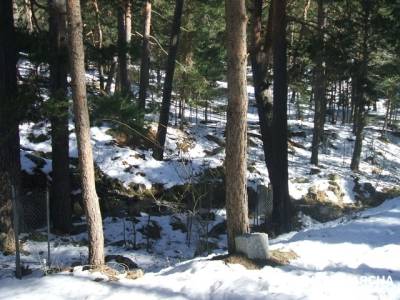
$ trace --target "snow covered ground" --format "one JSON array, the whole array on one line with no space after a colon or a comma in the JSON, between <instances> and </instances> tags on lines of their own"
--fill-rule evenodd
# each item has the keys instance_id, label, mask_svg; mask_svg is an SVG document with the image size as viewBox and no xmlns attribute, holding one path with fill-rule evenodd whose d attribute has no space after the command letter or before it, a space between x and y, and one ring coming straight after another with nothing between
<instances>
[{"instance_id":1,"label":"snow covered ground","mask_svg":"<svg viewBox=\"0 0 400 300\"><path fill-rule=\"evenodd\" d=\"M354 176L358 177L359 182L369 182L378 192L396 186L400 183L399 165L397 158L400 151L400 137L387 133L387 140L382 139L380 124L372 124L366 127L360 172L356 174L349 170L354 142L350 124L326 124L327 140L320 152L320 173L310 174L310 164L312 132L313 124L310 117L303 120L289 120L290 131L299 132L304 136L292 136L293 145L290 149L289 160L289 184L291 196L296 200L305 196L311 187L324 191L329 187L328 180L329 175L335 174L343 194L342 199L337 199L331 192L326 193L331 202L354 203ZM91 127L92 141L95 162L106 175L119 180L126 188L131 184L140 184L149 189L155 184L162 184L166 189L191 181L205 170L222 166L225 154L224 148L211 154L221 146L209 138L211 136L224 143L225 120L217 113L210 113L210 124L190 122L183 131L173 126L169 126L166 143L165 160L160 162L151 157L152 150L144 150L118 146L108 131L113 125L105 122L101 127ZM269 181L262 148L262 142L258 137L259 133L257 112L251 97L248 116L249 121L248 176L248 184L256 190L257 184L268 184ZM26 154L51 153L51 140L30 141L29 137L49 136L50 125L43 122L38 124L28 123L20 126L21 144L22 148L21 157L23 168L31 174L36 166ZM76 137L73 131L70 136L70 157L77 157ZM46 164L40 169L47 174L51 171L51 161L45 158ZM179 145L187 141L191 144L187 151L181 151ZM156 130L156 122L150 125ZM187 160L189 164L183 164L182 159ZM72 123L69 130L74 131ZM383 109L379 114L384 115Z\"/></svg>"},{"instance_id":2,"label":"snow covered ground","mask_svg":"<svg viewBox=\"0 0 400 300\"><path fill-rule=\"evenodd\" d=\"M400 197L387 201L378 207L367 210L351 217L341 219L324 224L315 224L299 232L293 232L271 241L271 249L292 250L300 256L285 267L266 266L259 270L247 270L242 265L227 264L219 260L209 260L213 255L185 261L154 272L148 272L141 278L133 281L122 277L117 282L97 281L104 275L82 271L82 267L75 267L74 272L66 272L40 277L36 273L26 277L21 281L11 278L0 279L0 299L159 299L336 299L400 299ZM140 258L136 261L140 264Z\"/></svg>"},{"instance_id":3,"label":"snow covered ground","mask_svg":"<svg viewBox=\"0 0 400 300\"><path fill-rule=\"evenodd\" d=\"M354 137L351 124L342 124L339 117L337 124L325 123L326 139L320 151L320 169L318 174L310 174L310 164L313 118L313 113L309 106L301 105L303 119L298 121L295 117L297 108L291 102L288 106L290 131L301 134L290 137L291 144L289 148L289 184L291 196L295 199L302 199L311 188L326 192L329 202L349 204L356 202L353 190L355 176L360 183L367 182L379 191L400 185L400 171L398 160L400 149L400 138L389 132L383 140L381 130L385 113L384 100L380 100L377 104L378 111L369 113L371 120L366 128L359 174L353 174L349 168L354 145ZM107 132L113 125L106 123L91 128L93 151L96 164L106 175L119 180L126 188L131 184L140 184L148 189L157 184L169 188L192 181L205 170L222 166L225 155L224 148L209 137L215 138L223 143L226 120L225 107L227 103L226 96L211 100L206 123L203 108L198 108L198 122L195 121L194 110L186 109L185 114L186 123L184 131L173 125L177 118L174 104L171 108L171 118L166 141L165 160L161 162L152 158L151 150L117 146L113 137ZM249 85L247 90L249 95L248 124L249 135L248 142L248 185L256 189L259 184L269 184L268 173L265 164L258 122L258 115L254 95L254 88ZM47 174L51 171L51 161L39 153L47 154L51 153L50 124L45 122L35 123L27 123L20 126L21 146L22 146L21 157L23 168L29 173L33 173L36 164L25 154L42 156L46 163L40 169ZM339 199L329 189L328 176L335 174L343 196ZM70 157L77 157L76 138L71 119L70 130ZM33 67L28 60L20 60L21 76L26 76ZM156 131L158 118L157 114L147 114L146 118ZM98 80L96 72L88 72L87 77L90 82ZM185 142L190 142L190 147L185 151L181 151L180 145ZM218 88L224 91L227 86L226 82L217 82ZM29 138L29 137L48 136L45 140L33 140ZM152 101L161 102L161 97L156 95ZM189 162L183 165L182 160Z\"/></svg>"},{"instance_id":4,"label":"snow covered ground","mask_svg":"<svg viewBox=\"0 0 400 300\"><path fill-rule=\"evenodd\" d=\"M155 183L162 184L167 188L187 182L196 174L207 168L214 168L220 166L223 160L223 152L211 157L205 157L204 150L211 149L213 142L207 140L200 133L205 130L200 127L196 129L196 133L192 133L193 136L199 136L197 142L188 153L180 153L177 145L181 143L187 134L178 129L172 128L168 128L168 132L166 144L167 148L165 161L158 161L153 158L150 151L121 147L116 145L112 136L106 132L111 128L107 123L103 126L91 128L93 152L96 164L103 172L112 178L118 179L121 183L127 187L132 183L144 185L148 190ZM49 124L37 124L29 123L20 126L21 144L24 149L21 153L22 166L24 170L32 174L36 165L26 156L27 153L32 154L33 151L39 151L47 153L51 152L51 139L39 142L33 142L28 139L30 132L35 136L50 133ZM75 133L70 133L70 156L77 158L77 145ZM51 161L47 159L46 164L40 170L48 174L51 170ZM183 158L190 159L190 165L185 165L179 161ZM72 123L69 129L73 129Z\"/></svg>"},{"instance_id":5,"label":"snow covered ground","mask_svg":"<svg viewBox=\"0 0 400 300\"><path fill-rule=\"evenodd\" d=\"M160 226L160 238L148 240L141 230L149 223L149 215L143 214L135 219L135 226L131 218L107 217L104 221L106 254L118 254L129 258L145 271L144 277L133 281L121 276L115 283L104 280L104 275L82 270L82 266L75 267L73 272L62 272L42 277L46 256L45 230L39 229L35 236L22 234L23 245L22 262L34 271L20 281L13 278L14 257L0 255L0 299L119 299L125 297L141 299L400 299L400 197L385 202L378 207L355 213L327 223L319 223L302 214L303 230L287 234L270 241L271 249L292 250L299 256L284 267L265 267L259 270L248 270L240 265L227 264L220 260L210 260L214 255L226 253L226 235L208 237L208 242L214 246L209 257L194 256L205 251L199 247L206 231L225 219L224 210L215 211L215 219L208 222L195 221L190 246L187 242L187 234L171 225L178 220L185 225L187 214L150 216L150 221ZM316 193L324 193L326 201L342 206L353 205L357 202L356 183L367 183L380 192L399 186L400 178L398 157L400 152L400 138L390 132L382 139L380 118L385 114L381 100L378 111L370 116L377 118L366 128L360 173L353 173L349 169L354 141L350 124L325 124L327 139L320 152L320 166L318 171L310 175L310 149L312 137L312 110L303 106L303 120L289 119L289 131L301 134L290 136L289 174L290 193L293 199L302 200L312 190ZM91 129L94 158L97 165L107 176L118 180L126 187L136 183L148 188L160 183L166 189L189 182L204 170L221 166L225 155L223 147L226 116L217 110L227 103L223 97L211 102L217 106L209 112L208 122L197 123L191 118L189 109L185 112L188 123L183 131L176 126L169 126L166 145L166 160L162 162L153 159L149 150L119 146L108 132L112 124L104 123ZM41 122L36 124L27 123L20 126L22 167L31 175L38 168L47 175L51 172L49 123ZM258 118L252 87L248 86L249 110L248 185L256 189L258 184L268 184L268 176L259 135ZM51 235L52 265L60 268L84 264L87 260L87 236L84 232L70 237ZM76 138L71 123L70 146L70 157L77 157ZM190 140L191 146L186 152L180 150L179 144ZM157 115L147 115L146 119L156 121ZM220 88L226 88L226 83L218 82ZM200 120L204 121L203 111L199 111ZM33 157L41 157L41 166ZM289 103L289 113L296 109ZM96 80L96 76L88 75L90 80ZM82 219L74 225L85 224Z\"/></svg>"}]
</instances>

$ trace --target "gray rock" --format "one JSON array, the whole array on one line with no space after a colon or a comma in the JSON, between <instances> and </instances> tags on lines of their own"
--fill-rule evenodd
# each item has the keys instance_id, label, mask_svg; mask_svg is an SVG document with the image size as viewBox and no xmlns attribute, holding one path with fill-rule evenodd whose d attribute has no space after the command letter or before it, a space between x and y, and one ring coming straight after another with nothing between
<instances>
[{"instance_id":1,"label":"gray rock","mask_svg":"<svg viewBox=\"0 0 400 300\"><path fill-rule=\"evenodd\" d=\"M127 257L125 257L121 255L107 255L105 258L105 262L109 262L114 261L120 264L122 264L126 266L129 270L137 269L138 267L138 266L134 261Z\"/></svg>"},{"instance_id":2,"label":"gray rock","mask_svg":"<svg viewBox=\"0 0 400 300\"><path fill-rule=\"evenodd\" d=\"M226 221L222 221L224 222L221 222L212 227L213 228L209 231L208 236L212 237L217 238L221 235L226 234Z\"/></svg>"},{"instance_id":3,"label":"gray rock","mask_svg":"<svg viewBox=\"0 0 400 300\"><path fill-rule=\"evenodd\" d=\"M239 236L235 238L236 250L238 252L244 254L247 258L251 259L264 260L268 259L269 252L268 249L269 245L268 240L268 235L265 233L250 233L252 234L247 234Z\"/></svg>"}]
</instances>

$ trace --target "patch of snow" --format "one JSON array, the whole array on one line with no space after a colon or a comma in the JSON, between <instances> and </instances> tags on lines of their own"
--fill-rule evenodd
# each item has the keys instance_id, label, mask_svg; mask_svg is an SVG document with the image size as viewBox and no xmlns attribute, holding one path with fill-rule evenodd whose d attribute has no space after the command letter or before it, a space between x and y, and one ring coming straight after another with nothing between
<instances>
[{"instance_id":1,"label":"patch of snow","mask_svg":"<svg viewBox=\"0 0 400 300\"><path fill-rule=\"evenodd\" d=\"M260 270L248 270L240 265L226 264L219 260L210 260L213 256L188 260L154 272L148 272L141 278L133 281L122 278L116 282L95 282L94 279L104 276L77 268L71 273L62 273L41 277L32 275L22 280L6 278L0 280L0 299L82 299L121 299L125 298L148 299L323 299L400 299L400 262L396 259L400 250L400 197L386 202L379 207L362 212L353 219L341 219L324 224L310 224L310 228L285 235L271 241L271 249L292 250L299 256L288 265L283 267L265 267ZM166 221L158 220L164 229L169 227ZM174 232L166 231L165 234L173 236ZM168 246L163 243L162 248ZM137 254L137 261L141 259Z\"/></svg>"}]
</instances>

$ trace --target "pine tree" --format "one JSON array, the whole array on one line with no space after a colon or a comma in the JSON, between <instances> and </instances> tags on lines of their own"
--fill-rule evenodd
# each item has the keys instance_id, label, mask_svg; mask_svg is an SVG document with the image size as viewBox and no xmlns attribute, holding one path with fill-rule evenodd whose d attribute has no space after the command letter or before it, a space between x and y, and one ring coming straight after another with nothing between
<instances>
[{"instance_id":1,"label":"pine tree","mask_svg":"<svg viewBox=\"0 0 400 300\"><path fill-rule=\"evenodd\" d=\"M270 177L273 175L271 158L272 154L272 125L273 99L268 90L271 85L271 80L268 76L269 69L271 68L272 50L272 24L273 2L270 4L267 24L264 38L262 34L263 30L262 22L263 0L257 0L253 2L251 26L251 43L250 56L251 60L256 102L259 119L261 136L263 141L264 158L269 172Z\"/></svg>"},{"instance_id":2,"label":"pine tree","mask_svg":"<svg viewBox=\"0 0 400 300\"><path fill-rule=\"evenodd\" d=\"M94 266L104 264L104 242L102 220L99 203L95 187L95 182L93 158L90 134L90 125L87 102L85 73L84 62L84 52L82 31L83 29L80 4L80 0L67 0L68 35L69 39L69 49L72 91L76 132L78 147L78 154L82 191L82 196L88 229L89 245L89 264Z\"/></svg>"},{"instance_id":3,"label":"pine tree","mask_svg":"<svg viewBox=\"0 0 400 300\"><path fill-rule=\"evenodd\" d=\"M96 32L95 38L98 39L94 42L97 48L100 52L103 50L103 31L100 18L100 12L99 5L97 0L92 0L92 4L95 12L95 24L96 22L95 30L95 34ZM100 90L105 90L105 86L104 69L102 61L99 61L98 64Z\"/></svg>"},{"instance_id":4,"label":"pine tree","mask_svg":"<svg viewBox=\"0 0 400 300\"><path fill-rule=\"evenodd\" d=\"M235 237L249 231L247 192L247 104L248 106L246 73L247 63L246 30L247 20L245 2L244 0L225 0L226 18L227 50L228 69L227 71L228 91L227 124L226 127L226 156L225 161L226 173L226 199L227 221L228 245L229 253L235 253Z\"/></svg>"},{"instance_id":5,"label":"pine tree","mask_svg":"<svg viewBox=\"0 0 400 300\"><path fill-rule=\"evenodd\" d=\"M369 53L370 21L370 13L373 5L370 0L362 0L363 16L363 25L361 51L362 55L358 70L357 70L355 86L356 86L356 114L355 132L356 138L351 163L350 168L354 171L358 171L360 162L364 133L364 129L366 121L366 114L365 109L367 93L366 92L368 72Z\"/></svg>"},{"instance_id":6,"label":"pine tree","mask_svg":"<svg viewBox=\"0 0 400 300\"><path fill-rule=\"evenodd\" d=\"M144 2L143 11L143 16L144 22L143 26L142 49L141 61L140 76L139 100L139 104L140 108L144 113L146 102L147 91L149 83L150 54L150 44L149 42L151 26L151 2L148 0Z\"/></svg>"},{"instance_id":7,"label":"pine tree","mask_svg":"<svg viewBox=\"0 0 400 300\"><path fill-rule=\"evenodd\" d=\"M288 188L287 127L287 83L286 40L286 24L285 17L286 3L279 3L275 9L276 1L272 1L269 7L268 20L264 38L262 38L262 11L263 1L259 0L254 2L252 18L252 48L250 52L255 90L255 95L260 123L260 129L263 142L263 146L265 158L273 193L273 215L271 225L274 227L268 229L278 232L288 231L291 226L291 206ZM271 80L268 76L268 70L271 64L271 50L273 53L273 99L268 94L268 90ZM279 16L274 16L276 12Z\"/></svg>"},{"instance_id":8,"label":"pine tree","mask_svg":"<svg viewBox=\"0 0 400 300\"><path fill-rule=\"evenodd\" d=\"M291 227L291 205L288 186L288 138L287 115L287 56L286 33L286 0L274 0L273 6L273 33L272 37L273 41L273 112L272 126L273 128L272 135L272 171L274 175L272 176L273 200L273 204L272 219L275 231L277 233L290 231Z\"/></svg>"},{"instance_id":9,"label":"pine tree","mask_svg":"<svg viewBox=\"0 0 400 300\"><path fill-rule=\"evenodd\" d=\"M172 86L175 68L175 60L177 55L180 35L181 25L181 20L184 0L176 0L176 4L174 14L170 40L170 44L167 61L166 70L161 108L158 127L156 139L156 144L153 151L153 157L158 160L163 160L164 149L169 119L169 114L171 103Z\"/></svg>"},{"instance_id":10,"label":"pine tree","mask_svg":"<svg viewBox=\"0 0 400 300\"><path fill-rule=\"evenodd\" d=\"M52 134L52 167L51 206L51 213L53 225L55 229L64 233L69 233L71 226L71 208L70 189L69 166L69 140L68 117L67 83L68 57L68 46L66 16L66 2L51 0L49 6L50 55L50 91L51 97L54 103L54 110L51 116Z\"/></svg>"},{"instance_id":11,"label":"pine tree","mask_svg":"<svg viewBox=\"0 0 400 300\"><path fill-rule=\"evenodd\" d=\"M130 30L131 23L130 0L122 0L118 5L118 65L119 91L124 95L128 95L130 91L130 85L128 75L129 56L128 55L128 47L130 40L131 28Z\"/></svg>"},{"instance_id":12,"label":"pine tree","mask_svg":"<svg viewBox=\"0 0 400 300\"><path fill-rule=\"evenodd\" d=\"M315 79L315 87L314 85L315 96L314 127L313 132L311 163L318 166L318 160L319 148L320 144L324 131L325 118L327 102L325 92L326 94L326 84L324 62L324 47L325 13L324 0L318 0L318 51L316 56Z\"/></svg>"},{"instance_id":13,"label":"pine tree","mask_svg":"<svg viewBox=\"0 0 400 300\"><path fill-rule=\"evenodd\" d=\"M0 1L0 251L9 254L15 251L15 244L14 233L12 223L12 212L11 185L14 186L16 193L20 194L20 169L21 171L20 158L19 123L19 106L17 102L16 52L13 13L13 2L10 0Z\"/></svg>"}]
</instances>

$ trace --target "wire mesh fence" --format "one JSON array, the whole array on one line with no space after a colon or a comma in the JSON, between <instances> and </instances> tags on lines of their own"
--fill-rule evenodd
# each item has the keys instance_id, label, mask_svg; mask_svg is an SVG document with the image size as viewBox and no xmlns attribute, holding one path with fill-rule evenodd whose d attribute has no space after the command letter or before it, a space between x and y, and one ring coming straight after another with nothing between
<instances>
[{"instance_id":1,"label":"wire mesh fence","mask_svg":"<svg viewBox=\"0 0 400 300\"><path fill-rule=\"evenodd\" d=\"M253 206L252 212L253 214L253 225L258 226L266 222L270 217L272 213L273 205L273 198L272 189L271 185L258 185L256 193L255 202L252 206Z\"/></svg>"},{"instance_id":2,"label":"wire mesh fence","mask_svg":"<svg viewBox=\"0 0 400 300\"><path fill-rule=\"evenodd\" d=\"M26 194L19 194L14 186L11 186L12 191L13 211L13 223L15 238L15 246L16 250L15 261L15 274L17 278L21 278L28 270L27 266L30 264L39 264L44 267L50 267L51 262L50 245L50 211L49 194L48 189L36 189ZM29 251L23 248L28 237L39 242L41 246L33 244L29 245ZM25 254L29 253L33 255L25 255L22 260L21 254ZM35 261L31 261L32 257L36 257ZM43 246L43 243L48 244Z\"/></svg>"}]
</instances>

